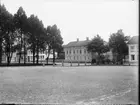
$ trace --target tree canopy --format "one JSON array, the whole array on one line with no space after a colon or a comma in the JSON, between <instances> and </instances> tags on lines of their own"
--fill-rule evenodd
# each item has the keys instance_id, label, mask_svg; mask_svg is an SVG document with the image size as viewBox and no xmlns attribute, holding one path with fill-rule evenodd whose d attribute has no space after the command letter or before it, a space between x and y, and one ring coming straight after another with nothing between
<instances>
[{"instance_id":1,"label":"tree canopy","mask_svg":"<svg viewBox=\"0 0 140 105\"><path fill-rule=\"evenodd\" d=\"M130 37L129 36L125 36L122 30L123 29L121 29L116 32L118 33L114 33L110 35L109 42L109 46L112 50L113 53L116 54L116 58L117 56L116 60L118 61L122 61L122 60L125 56L126 55L128 54L128 47L126 42L128 41Z\"/></svg>"},{"instance_id":2,"label":"tree canopy","mask_svg":"<svg viewBox=\"0 0 140 105\"><path fill-rule=\"evenodd\" d=\"M99 60L98 58L99 62L100 60L101 54L105 53L105 52L109 51L109 47L106 43L105 45L105 41L104 41L99 35L95 36L89 44L88 43L87 50L92 53L97 53L98 55Z\"/></svg>"},{"instance_id":3,"label":"tree canopy","mask_svg":"<svg viewBox=\"0 0 140 105\"><path fill-rule=\"evenodd\" d=\"M57 27L57 25L49 26L46 29L44 26L43 22L36 16L32 14L28 18L23 8L21 7L18 8L17 12L13 15L8 12L5 7L5 6L0 4L0 45L0 65L2 61L2 56L3 54L8 57L7 58L8 64L10 63L10 58L12 58L12 56L13 52L17 51L19 53L17 53L19 60L19 65L22 57L21 56L23 53L24 55L23 60L24 58L24 63L26 63L27 57L26 58L27 50L29 50L33 52L33 63L35 63L35 59L36 59L36 63L38 63L39 57L39 52L42 51L47 50L48 47L50 51L51 50L53 50L55 52L60 51L60 48L62 48L63 40L61 36L61 32L60 31ZM55 59L55 54L54 57Z\"/></svg>"}]
</instances>

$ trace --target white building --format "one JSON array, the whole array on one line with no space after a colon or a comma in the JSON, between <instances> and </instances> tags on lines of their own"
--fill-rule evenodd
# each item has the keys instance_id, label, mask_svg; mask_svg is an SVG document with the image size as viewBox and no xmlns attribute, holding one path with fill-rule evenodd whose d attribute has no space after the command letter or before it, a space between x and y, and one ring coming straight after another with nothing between
<instances>
[{"instance_id":1,"label":"white building","mask_svg":"<svg viewBox=\"0 0 140 105\"><path fill-rule=\"evenodd\" d=\"M133 36L128 42L128 46L129 50L128 55L129 53L129 62L132 63L138 63L139 57L139 52L138 39L139 39L138 36Z\"/></svg>"},{"instance_id":2,"label":"white building","mask_svg":"<svg viewBox=\"0 0 140 105\"><path fill-rule=\"evenodd\" d=\"M39 54L39 61L45 61L48 55L48 54L47 50L43 51L40 51ZM33 60L33 52L31 50L27 50L26 57L25 55L26 59L26 62L32 62ZM11 63L14 63L19 61L19 54L16 50L16 52L14 52L11 59ZM24 62L24 52L22 48L21 61L22 62ZM3 58L2 62L5 63L7 62L6 55L3 55L2 58ZM52 50L49 57L49 58L53 58ZM37 58L35 56L35 62ZM57 58L57 53L56 56ZM36 53L35 54L36 56Z\"/></svg>"},{"instance_id":3,"label":"white building","mask_svg":"<svg viewBox=\"0 0 140 105\"><path fill-rule=\"evenodd\" d=\"M86 47L89 42L90 42L88 38L84 41L79 41L79 39L76 40L78 41L75 41L71 42L66 45L64 45L65 58L65 62L66 61L79 62L77 61L82 62L86 62L84 61L89 62L90 62L92 57L91 58L91 53L88 52Z\"/></svg>"},{"instance_id":4,"label":"white building","mask_svg":"<svg viewBox=\"0 0 140 105\"><path fill-rule=\"evenodd\" d=\"M93 60L91 59L96 59L96 57L97 57L95 53L94 54L87 51L87 46L90 41L87 36L86 40L82 41L78 41L80 40L78 38L77 41L70 42L66 45L62 46L64 47L65 57L65 61L72 62L90 62ZM110 59L114 58L113 57L109 55L113 53L109 52L108 52L103 55L109 56L107 57Z\"/></svg>"}]
</instances>

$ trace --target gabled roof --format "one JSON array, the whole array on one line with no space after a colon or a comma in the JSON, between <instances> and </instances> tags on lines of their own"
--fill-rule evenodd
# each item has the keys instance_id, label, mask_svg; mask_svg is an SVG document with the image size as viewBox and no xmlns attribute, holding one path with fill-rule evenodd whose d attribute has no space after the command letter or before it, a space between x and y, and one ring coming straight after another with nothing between
<instances>
[{"instance_id":1,"label":"gabled roof","mask_svg":"<svg viewBox=\"0 0 140 105\"><path fill-rule=\"evenodd\" d=\"M127 44L138 44L139 37L137 36L133 36L128 42Z\"/></svg>"},{"instance_id":2,"label":"gabled roof","mask_svg":"<svg viewBox=\"0 0 140 105\"><path fill-rule=\"evenodd\" d=\"M91 40L87 40L83 41L76 41L70 42L66 45L62 46L65 47L77 47L86 46L90 41Z\"/></svg>"}]
</instances>

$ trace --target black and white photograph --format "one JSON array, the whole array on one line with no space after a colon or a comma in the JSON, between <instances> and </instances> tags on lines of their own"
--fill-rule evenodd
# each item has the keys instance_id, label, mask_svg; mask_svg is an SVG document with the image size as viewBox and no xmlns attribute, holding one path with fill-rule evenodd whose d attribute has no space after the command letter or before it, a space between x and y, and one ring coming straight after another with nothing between
<instances>
[{"instance_id":1,"label":"black and white photograph","mask_svg":"<svg viewBox=\"0 0 140 105\"><path fill-rule=\"evenodd\" d=\"M132 105L138 105L139 103L139 61L139 0L0 0L0 104L3 105L9 104L16 105L28 104L33 105L123 105L127 104Z\"/></svg>"}]
</instances>

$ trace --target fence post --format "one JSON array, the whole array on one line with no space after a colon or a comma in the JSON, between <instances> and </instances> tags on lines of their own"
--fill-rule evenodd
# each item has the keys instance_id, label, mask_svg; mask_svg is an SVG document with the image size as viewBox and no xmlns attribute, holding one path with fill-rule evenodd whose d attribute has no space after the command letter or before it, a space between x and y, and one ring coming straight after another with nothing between
<instances>
[{"instance_id":1,"label":"fence post","mask_svg":"<svg viewBox=\"0 0 140 105\"><path fill-rule=\"evenodd\" d=\"M70 66L72 66L72 61L70 61Z\"/></svg>"},{"instance_id":2,"label":"fence post","mask_svg":"<svg viewBox=\"0 0 140 105\"><path fill-rule=\"evenodd\" d=\"M79 65L79 59L78 61L78 67Z\"/></svg>"},{"instance_id":3,"label":"fence post","mask_svg":"<svg viewBox=\"0 0 140 105\"><path fill-rule=\"evenodd\" d=\"M86 60L85 62L85 67L86 65Z\"/></svg>"},{"instance_id":4,"label":"fence post","mask_svg":"<svg viewBox=\"0 0 140 105\"><path fill-rule=\"evenodd\" d=\"M64 66L64 60L62 60L62 66Z\"/></svg>"}]
</instances>

